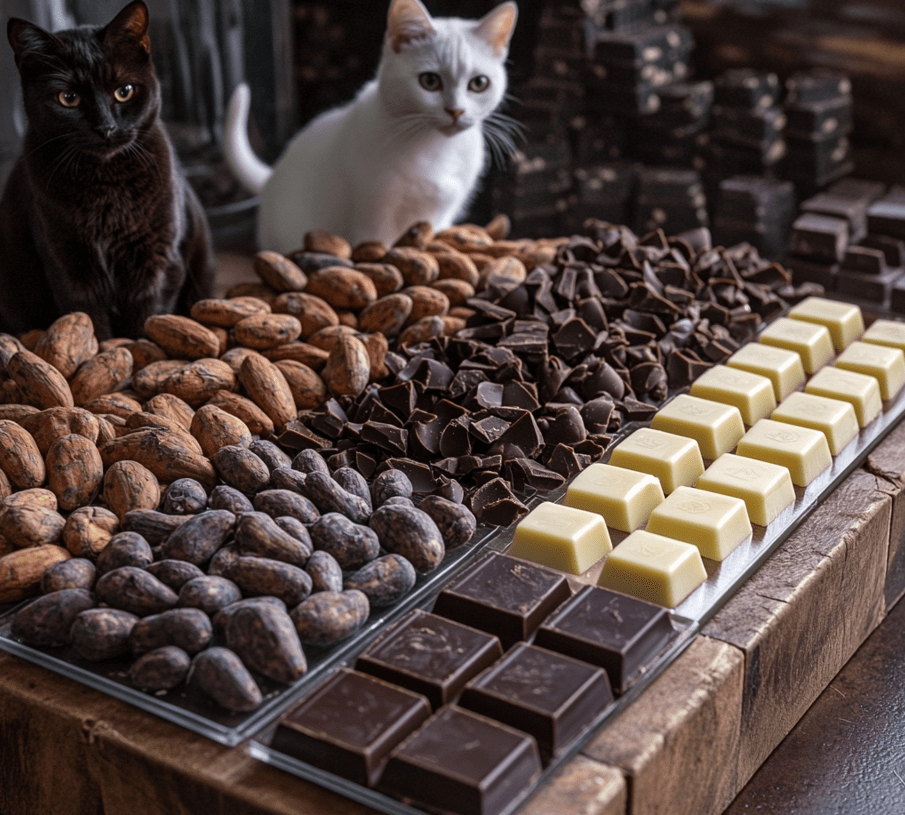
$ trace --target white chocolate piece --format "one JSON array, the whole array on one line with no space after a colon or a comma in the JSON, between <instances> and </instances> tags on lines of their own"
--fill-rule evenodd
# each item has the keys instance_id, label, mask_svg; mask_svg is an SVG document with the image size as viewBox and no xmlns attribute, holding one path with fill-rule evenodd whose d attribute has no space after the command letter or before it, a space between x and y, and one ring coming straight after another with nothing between
<instances>
[{"instance_id":1,"label":"white chocolate piece","mask_svg":"<svg viewBox=\"0 0 905 815\"><path fill-rule=\"evenodd\" d=\"M905 323L883 319L877 319L868 328L861 339L865 342L897 348L905 352Z\"/></svg>"},{"instance_id":2,"label":"white chocolate piece","mask_svg":"<svg viewBox=\"0 0 905 815\"><path fill-rule=\"evenodd\" d=\"M789 318L783 317L775 320L760 333L759 340L762 344L784 348L797 352L801 357L805 372L811 374L830 361L834 355L834 347L829 329L822 325Z\"/></svg>"},{"instance_id":3,"label":"white chocolate piece","mask_svg":"<svg viewBox=\"0 0 905 815\"><path fill-rule=\"evenodd\" d=\"M706 573L699 550L693 545L639 529L627 537L607 556L597 584L665 607L674 608L705 581Z\"/></svg>"},{"instance_id":4,"label":"white chocolate piece","mask_svg":"<svg viewBox=\"0 0 905 815\"><path fill-rule=\"evenodd\" d=\"M703 459L713 459L732 450L744 434L744 426L740 412L736 407L686 394L680 394L666 404L654 415L651 426L656 429L693 439L698 443Z\"/></svg>"},{"instance_id":5,"label":"white chocolate piece","mask_svg":"<svg viewBox=\"0 0 905 815\"><path fill-rule=\"evenodd\" d=\"M599 514L550 502L542 502L517 524L508 554L578 576L613 549L606 523Z\"/></svg>"},{"instance_id":6,"label":"white chocolate piece","mask_svg":"<svg viewBox=\"0 0 905 815\"><path fill-rule=\"evenodd\" d=\"M833 463L826 437L820 431L787 424L769 419L762 419L751 428L739 443L737 450L738 455L778 464L787 467L795 485L805 487Z\"/></svg>"},{"instance_id":7,"label":"white chocolate piece","mask_svg":"<svg viewBox=\"0 0 905 815\"><path fill-rule=\"evenodd\" d=\"M788 313L789 318L825 325L830 332L834 348L839 353L864 334L864 322L861 310L858 306L815 296L807 298L793 307Z\"/></svg>"},{"instance_id":8,"label":"white chocolate piece","mask_svg":"<svg viewBox=\"0 0 905 815\"><path fill-rule=\"evenodd\" d=\"M742 347L725 362L728 366L765 376L772 381L776 400L780 401L799 388L805 383L806 378L801 358L797 352L752 341Z\"/></svg>"},{"instance_id":9,"label":"white chocolate piece","mask_svg":"<svg viewBox=\"0 0 905 815\"><path fill-rule=\"evenodd\" d=\"M767 377L723 365L715 365L700 375L692 385L690 391L691 395L735 406L740 412L744 424L750 426L760 419L767 417L777 405L772 383Z\"/></svg>"},{"instance_id":10,"label":"white chocolate piece","mask_svg":"<svg viewBox=\"0 0 905 815\"><path fill-rule=\"evenodd\" d=\"M624 532L631 532L647 522L653 508L664 500L664 494L659 480L650 474L602 463L593 463L576 476L569 485L564 500L565 505L600 514L608 526Z\"/></svg>"},{"instance_id":11,"label":"white chocolate piece","mask_svg":"<svg viewBox=\"0 0 905 815\"><path fill-rule=\"evenodd\" d=\"M668 495L678 486L691 486L704 470L703 461L699 447L694 440L650 428L639 428L613 449L609 462L612 466L623 467L652 475L659 479L664 493Z\"/></svg>"},{"instance_id":12,"label":"white chocolate piece","mask_svg":"<svg viewBox=\"0 0 905 815\"><path fill-rule=\"evenodd\" d=\"M835 456L859 433L859 427L854 408L849 402L802 392L795 392L780 404L770 417L774 420L818 430L826 436L831 454Z\"/></svg>"},{"instance_id":13,"label":"white chocolate piece","mask_svg":"<svg viewBox=\"0 0 905 815\"><path fill-rule=\"evenodd\" d=\"M831 366L827 366L816 373L805 386L805 392L846 401L853 405L860 427L864 428L881 412L882 404L879 382L873 377Z\"/></svg>"},{"instance_id":14,"label":"white chocolate piece","mask_svg":"<svg viewBox=\"0 0 905 815\"><path fill-rule=\"evenodd\" d=\"M877 379L880 387L881 398L885 401L896 396L905 383L905 355L900 349L863 342L855 342L842 352L834 363L835 367L871 376Z\"/></svg>"},{"instance_id":15,"label":"white chocolate piece","mask_svg":"<svg viewBox=\"0 0 905 815\"><path fill-rule=\"evenodd\" d=\"M652 512L645 530L696 545L703 557L720 562L753 532L744 501L738 498L690 487L680 487Z\"/></svg>"},{"instance_id":16,"label":"white chocolate piece","mask_svg":"<svg viewBox=\"0 0 905 815\"><path fill-rule=\"evenodd\" d=\"M748 515L752 523L765 526L774 520L795 501L795 493L789 470L783 466L731 454L726 454L715 460L695 484L696 488L739 498L745 502Z\"/></svg>"}]
</instances>

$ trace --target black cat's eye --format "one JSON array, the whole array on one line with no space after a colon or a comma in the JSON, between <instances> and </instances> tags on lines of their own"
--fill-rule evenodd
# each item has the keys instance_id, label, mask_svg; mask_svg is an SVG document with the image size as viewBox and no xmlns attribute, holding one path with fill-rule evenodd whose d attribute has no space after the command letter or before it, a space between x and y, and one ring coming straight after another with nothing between
<instances>
[{"instance_id":1,"label":"black cat's eye","mask_svg":"<svg viewBox=\"0 0 905 815\"><path fill-rule=\"evenodd\" d=\"M60 104L68 108L72 108L76 107L80 104L81 98L79 94L70 90L59 92L57 99Z\"/></svg>"},{"instance_id":2,"label":"black cat's eye","mask_svg":"<svg viewBox=\"0 0 905 815\"><path fill-rule=\"evenodd\" d=\"M134 95L136 90L134 85L130 84L127 84L114 91L115 100L121 103L124 103L130 100Z\"/></svg>"},{"instance_id":3,"label":"black cat's eye","mask_svg":"<svg viewBox=\"0 0 905 815\"><path fill-rule=\"evenodd\" d=\"M421 87L428 91L433 92L438 91L442 89L442 80L439 74L432 72L424 72L419 75L418 79Z\"/></svg>"},{"instance_id":4,"label":"black cat's eye","mask_svg":"<svg viewBox=\"0 0 905 815\"><path fill-rule=\"evenodd\" d=\"M480 93L488 89L490 85L490 79L485 75L476 75L468 82L468 89L473 92Z\"/></svg>"}]
</instances>

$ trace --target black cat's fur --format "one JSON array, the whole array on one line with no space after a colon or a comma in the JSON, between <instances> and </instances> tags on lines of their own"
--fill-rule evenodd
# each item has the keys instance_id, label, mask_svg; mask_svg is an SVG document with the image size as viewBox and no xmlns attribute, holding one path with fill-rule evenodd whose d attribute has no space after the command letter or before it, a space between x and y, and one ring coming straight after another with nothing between
<instances>
[{"instance_id":1,"label":"black cat's fur","mask_svg":"<svg viewBox=\"0 0 905 815\"><path fill-rule=\"evenodd\" d=\"M10 19L7 30L20 74L28 122L23 151L8 180L0 205L0 330L13 333L45 327L62 314L82 310L92 318L98 338L141 336L145 319L152 314L186 310L193 301L208 296L212 277L212 252L208 226L200 204L181 174L171 144L159 120L160 92L150 54L147 6L139 0L128 5L106 27L86 26L51 34L24 20Z\"/></svg>"}]
</instances>

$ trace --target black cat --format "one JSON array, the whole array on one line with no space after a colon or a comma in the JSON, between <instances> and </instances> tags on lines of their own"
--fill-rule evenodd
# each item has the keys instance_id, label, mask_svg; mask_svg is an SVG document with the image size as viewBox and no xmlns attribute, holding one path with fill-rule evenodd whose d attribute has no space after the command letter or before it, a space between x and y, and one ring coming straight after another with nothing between
<instances>
[{"instance_id":1,"label":"black cat","mask_svg":"<svg viewBox=\"0 0 905 815\"><path fill-rule=\"evenodd\" d=\"M22 19L9 20L8 36L20 74L28 122L23 151L8 180L0 206L0 330L12 333L45 327L62 314L82 310L92 318L98 338L142 335L144 321L151 314L186 310L193 301L208 296L212 277L212 254L209 230L201 205L180 173L172 146L160 122L160 90L150 54L148 7L140 0L127 5L106 27L85 26L52 34Z\"/></svg>"}]
</instances>

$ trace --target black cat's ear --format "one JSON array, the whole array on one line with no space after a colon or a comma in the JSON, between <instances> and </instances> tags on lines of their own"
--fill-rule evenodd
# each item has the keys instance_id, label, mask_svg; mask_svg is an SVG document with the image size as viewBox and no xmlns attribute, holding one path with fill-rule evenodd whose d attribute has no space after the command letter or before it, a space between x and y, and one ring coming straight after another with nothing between
<instances>
[{"instance_id":1,"label":"black cat's ear","mask_svg":"<svg viewBox=\"0 0 905 815\"><path fill-rule=\"evenodd\" d=\"M436 34L430 15L419 0L392 0L388 13L387 40L393 50L398 53L405 44L429 38Z\"/></svg>"},{"instance_id":2,"label":"black cat's ear","mask_svg":"<svg viewBox=\"0 0 905 815\"><path fill-rule=\"evenodd\" d=\"M7 30L8 40L14 52L16 66L20 65L23 58L30 53L41 53L56 52L59 42L56 37L30 22L16 18L12 18L8 21Z\"/></svg>"},{"instance_id":3,"label":"black cat's ear","mask_svg":"<svg viewBox=\"0 0 905 815\"><path fill-rule=\"evenodd\" d=\"M136 0L121 10L117 16L102 30L101 37L106 42L129 42L138 44L148 53L150 53L150 39L148 35L149 21L149 11L143 0Z\"/></svg>"}]
</instances>

